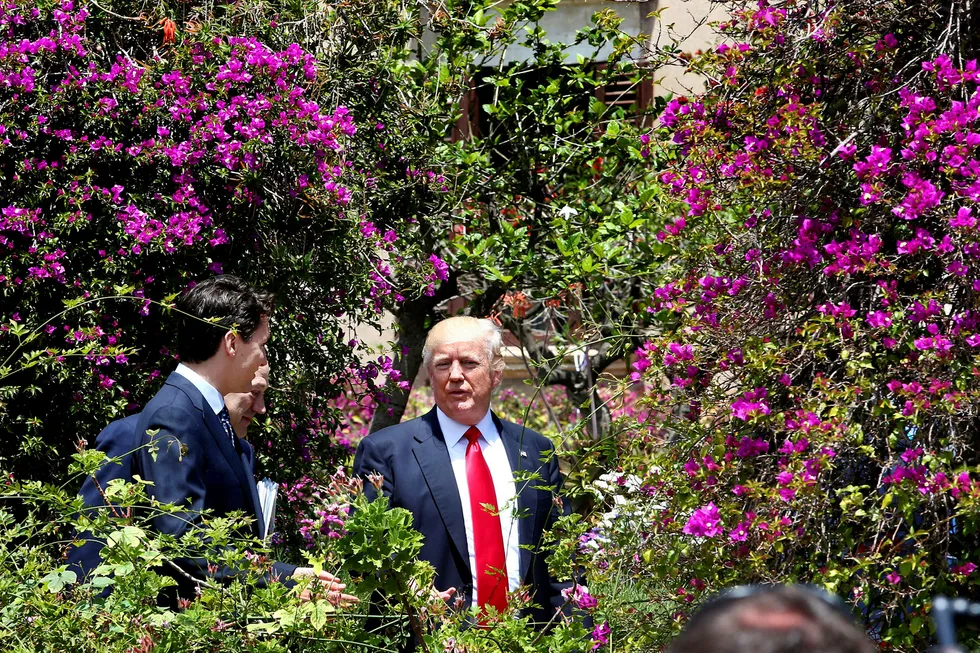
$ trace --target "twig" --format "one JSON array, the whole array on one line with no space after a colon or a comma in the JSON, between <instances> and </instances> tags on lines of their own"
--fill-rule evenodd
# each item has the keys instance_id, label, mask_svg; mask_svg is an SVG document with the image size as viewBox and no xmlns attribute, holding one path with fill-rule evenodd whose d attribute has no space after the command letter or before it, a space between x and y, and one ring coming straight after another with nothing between
<instances>
[{"instance_id":1,"label":"twig","mask_svg":"<svg viewBox=\"0 0 980 653\"><path fill-rule=\"evenodd\" d=\"M122 15L114 12L103 7L93 0L90 0L89 3L104 12L120 19L132 21L144 22L146 21L145 17L131 17Z\"/></svg>"}]
</instances>

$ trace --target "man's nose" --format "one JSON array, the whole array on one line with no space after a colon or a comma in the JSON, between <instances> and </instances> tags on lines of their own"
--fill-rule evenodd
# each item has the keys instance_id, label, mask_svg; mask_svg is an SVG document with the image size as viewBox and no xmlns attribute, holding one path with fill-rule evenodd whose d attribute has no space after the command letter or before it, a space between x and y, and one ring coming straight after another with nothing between
<instances>
[{"instance_id":1,"label":"man's nose","mask_svg":"<svg viewBox=\"0 0 980 653\"><path fill-rule=\"evenodd\" d=\"M461 364L457 361L453 361L450 368L450 380L463 380L463 372Z\"/></svg>"},{"instance_id":2,"label":"man's nose","mask_svg":"<svg viewBox=\"0 0 980 653\"><path fill-rule=\"evenodd\" d=\"M266 406L263 398L259 396L253 404L253 409L256 414L264 415L266 412Z\"/></svg>"}]
</instances>

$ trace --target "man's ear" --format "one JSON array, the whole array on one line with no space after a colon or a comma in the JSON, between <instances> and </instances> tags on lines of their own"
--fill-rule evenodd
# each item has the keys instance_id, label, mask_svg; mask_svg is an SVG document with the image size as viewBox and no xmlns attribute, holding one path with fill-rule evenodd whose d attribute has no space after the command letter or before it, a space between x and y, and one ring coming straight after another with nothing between
<instances>
[{"instance_id":1,"label":"man's ear","mask_svg":"<svg viewBox=\"0 0 980 653\"><path fill-rule=\"evenodd\" d=\"M504 369L493 369L491 378L492 382L492 389L498 388L502 381Z\"/></svg>"},{"instance_id":2,"label":"man's ear","mask_svg":"<svg viewBox=\"0 0 980 653\"><path fill-rule=\"evenodd\" d=\"M222 338L222 349L226 355L233 357L236 355L238 343L238 336L236 332L232 331L227 331Z\"/></svg>"}]
</instances>

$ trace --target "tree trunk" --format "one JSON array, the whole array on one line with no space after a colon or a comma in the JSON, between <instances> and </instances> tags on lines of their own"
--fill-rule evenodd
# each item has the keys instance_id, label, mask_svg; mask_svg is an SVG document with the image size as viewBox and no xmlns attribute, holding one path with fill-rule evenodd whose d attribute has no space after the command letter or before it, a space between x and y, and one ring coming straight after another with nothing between
<instances>
[{"instance_id":1,"label":"tree trunk","mask_svg":"<svg viewBox=\"0 0 980 653\"><path fill-rule=\"evenodd\" d=\"M430 297L423 296L413 300L406 300L395 314L395 325L397 337L394 359L394 367L409 384L408 389L394 388L389 392L387 405L379 405L371 421L370 433L400 423L406 409L412 386L422 365L422 351L429 327L433 321L435 304Z\"/></svg>"}]
</instances>

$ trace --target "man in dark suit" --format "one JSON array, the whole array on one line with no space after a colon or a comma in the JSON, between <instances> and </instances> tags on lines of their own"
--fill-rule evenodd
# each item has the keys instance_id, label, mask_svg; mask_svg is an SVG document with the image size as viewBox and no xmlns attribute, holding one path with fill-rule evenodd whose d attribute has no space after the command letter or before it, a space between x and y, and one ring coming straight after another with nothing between
<instances>
[{"instance_id":1,"label":"man in dark suit","mask_svg":"<svg viewBox=\"0 0 980 653\"><path fill-rule=\"evenodd\" d=\"M139 414L135 414L112 422L100 432L96 439L96 449L105 453L108 459L119 459L119 462L105 461L94 475L87 476L79 493L87 507L98 508L106 505L104 494L110 482L116 479L132 480L134 456L135 451L140 445L136 430ZM74 571L79 579L86 577L101 563L100 553L104 545L104 541L92 538L90 533L82 533L77 537L85 543L70 549L68 554L69 570Z\"/></svg>"},{"instance_id":2,"label":"man in dark suit","mask_svg":"<svg viewBox=\"0 0 980 653\"><path fill-rule=\"evenodd\" d=\"M147 490L152 498L186 508L178 513L159 514L152 519L153 529L179 538L190 529L201 527L203 510L219 517L238 510L254 518L252 536L263 532L258 496L252 472L254 463L252 448L236 435L223 396L235 393L250 393L258 368L269 365L265 349L269 336L269 317L272 311L272 296L249 287L235 276L223 275L200 282L178 300L177 354L182 361L135 421L135 453L130 472L152 483ZM174 560L179 597L192 598L200 581L228 581L240 571L211 563L204 556ZM264 582L315 575L312 569L276 562ZM318 577L336 597L343 586L325 571ZM120 425L119 440L126 429ZM339 596L345 602L353 597Z\"/></svg>"},{"instance_id":3,"label":"man in dark suit","mask_svg":"<svg viewBox=\"0 0 980 653\"><path fill-rule=\"evenodd\" d=\"M113 480L122 479L131 482L135 473L136 451L140 446L141 438L137 428L140 415L134 414L110 423L96 438L95 449L106 453L106 461L92 474L86 477L79 492L87 508L100 508L108 505L104 494ZM245 440L248 426L257 414L266 414L264 394L269 384L269 365L262 365L254 375L249 393L230 393L223 396L235 434L240 438L245 457L254 463L253 447ZM85 543L70 549L68 555L69 569L75 572L78 578L85 578L102 562L100 554L105 541L92 538L90 534L84 533L78 537Z\"/></svg>"},{"instance_id":4,"label":"man in dark suit","mask_svg":"<svg viewBox=\"0 0 980 653\"><path fill-rule=\"evenodd\" d=\"M534 621L544 626L566 602L560 592L573 583L561 583L549 575L546 562L548 550L541 536L566 509L554 493L563 483L552 443L540 434L513 423L502 421L490 411L491 395L502 379L501 332L491 321L459 316L439 323L430 331L423 352L423 362L430 376L436 407L420 418L382 430L361 440L355 456L354 473L366 477L374 473L383 476L382 490L393 506L407 509L414 515L414 527L425 536L420 556L436 568L435 587L445 599L454 589L466 608L478 604L485 614L490 607L502 612L509 602L508 593L526 585L535 606L530 611ZM369 496L377 494L371 483L364 483ZM540 477L526 481L530 472Z\"/></svg>"}]
</instances>

